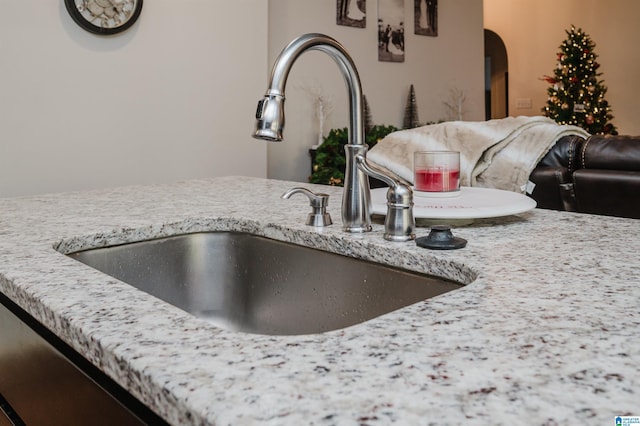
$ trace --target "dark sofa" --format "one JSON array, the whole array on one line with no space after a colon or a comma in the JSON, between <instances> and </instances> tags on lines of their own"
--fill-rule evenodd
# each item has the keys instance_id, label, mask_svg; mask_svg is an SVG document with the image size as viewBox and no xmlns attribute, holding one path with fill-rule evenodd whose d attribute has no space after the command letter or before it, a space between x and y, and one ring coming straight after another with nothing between
<instances>
[{"instance_id":1,"label":"dark sofa","mask_svg":"<svg viewBox=\"0 0 640 426\"><path fill-rule=\"evenodd\" d=\"M633 218L640 218L640 137L592 135L586 139L576 136L566 136L560 139L543 159L538 164L530 176L530 181L536 185L530 195L540 208Z\"/></svg>"}]
</instances>

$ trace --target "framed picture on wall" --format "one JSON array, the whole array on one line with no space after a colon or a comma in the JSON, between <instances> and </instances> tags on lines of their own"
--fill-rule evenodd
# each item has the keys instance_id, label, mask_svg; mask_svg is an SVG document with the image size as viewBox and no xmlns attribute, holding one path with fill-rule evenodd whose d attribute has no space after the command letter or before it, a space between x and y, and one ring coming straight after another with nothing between
<instances>
[{"instance_id":1,"label":"framed picture on wall","mask_svg":"<svg viewBox=\"0 0 640 426\"><path fill-rule=\"evenodd\" d=\"M336 21L337 25L349 26L359 28L366 28L366 0L336 0Z\"/></svg>"},{"instance_id":2,"label":"framed picture on wall","mask_svg":"<svg viewBox=\"0 0 640 426\"><path fill-rule=\"evenodd\" d=\"M438 36L438 17L437 19L438 0L414 0L414 33L418 35L434 36Z\"/></svg>"},{"instance_id":3,"label":"framed picture on wall","mask_svg":"<svg viewBox=\"0 0 640 426\"><path fill-rule=\"evenodd\" d=\"M405 54L404 21L404 0L378 0L378 57L379 61L390 62L404 62Z\"/></svg>"}]
</instances>

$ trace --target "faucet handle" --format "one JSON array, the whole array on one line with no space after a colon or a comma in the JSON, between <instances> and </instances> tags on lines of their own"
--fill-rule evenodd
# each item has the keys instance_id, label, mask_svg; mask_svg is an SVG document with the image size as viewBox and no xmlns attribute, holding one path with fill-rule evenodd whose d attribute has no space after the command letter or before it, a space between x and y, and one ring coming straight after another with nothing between
<instances>
[{"instance_id":1,"label":"faucet handle","mask_svg":"<svg viewBox=\"0 0 640 426\"><path fill-rule=\"evenodd\" d=\"M329 213L325 212L328 205L329 195L324 193L315 193L303 187L294 187L283 194L280 198L288 199L293 195L299 193L306 195L308 198L313 211L307 215L306 225L319 227L331 225L332 221Z\"/></svg>"},{"instance_id":2,"label":"faucet handle","mask_svg":"<svg viewBox=\"0 0 640 426\"><path fill-rule=\"evenodd\" d=\"M405 180L390 171L384 171L368 162L364 155L358 154L356 157L357 166L368 175L378 179L385 183L390 187L387 191L387 213L385 219L385 229L384 238L390 241L394 241L401 242L415 239L415 218L413 214L413 193L409 183Z\"/></svg>"}]
</instances>

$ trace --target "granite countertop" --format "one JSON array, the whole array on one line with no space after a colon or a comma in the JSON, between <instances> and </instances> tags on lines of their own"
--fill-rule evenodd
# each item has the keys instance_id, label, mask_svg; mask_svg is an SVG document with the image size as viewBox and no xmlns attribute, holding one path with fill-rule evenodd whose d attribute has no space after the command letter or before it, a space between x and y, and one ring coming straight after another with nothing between
<instances>
[{"instance_id":1,"label":"granite countertop","mask_svg":"<svg viewBox=\"0 0 640 426\"><path fill-rule=\"evenodd\" d=\"M299 183L241 177L228 177L163 185L143 186L18 198L0 199L0 290L140 400L172 424L404 424L612 424L616 415L640 415L640 262L640 221L536 209L519 215L482 220L454 229L456 235L469 240L466 249L430 252L411 243L392 243L382 239L382 224L376 223L372 232L360 236L340 231L340 188L303 186L332 194L329 209L335 225L319 230L303 225L309 206L303 197L281 200L280 194ZM460 289L346 329L313 335L281 336L255 335L222 330L65 256L60 252L203 230L232 230L245 231L453 279L468 284ZM418 236L427 235L428 228L418 228Z\"/></svg>"}]
</instances>

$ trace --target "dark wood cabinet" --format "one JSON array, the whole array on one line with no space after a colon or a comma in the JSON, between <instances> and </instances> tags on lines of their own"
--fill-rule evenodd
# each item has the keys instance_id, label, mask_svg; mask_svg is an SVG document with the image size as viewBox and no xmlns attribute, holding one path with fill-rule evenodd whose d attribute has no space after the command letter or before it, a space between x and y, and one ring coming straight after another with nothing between
<instances>
[{"instance_id":1,"label":"dark wood cabinet","mask_svg":"<svg viewBox=\"0 0 640 426\"><path fill-rule=\"evenodd\" d=\"M11 425L123 425L162 424L163 421L77 354L4 296L0 295L0 426Z\"/></svg>"}]
</instances>

